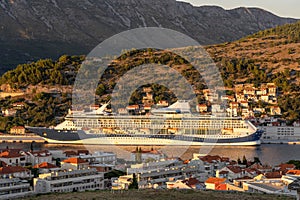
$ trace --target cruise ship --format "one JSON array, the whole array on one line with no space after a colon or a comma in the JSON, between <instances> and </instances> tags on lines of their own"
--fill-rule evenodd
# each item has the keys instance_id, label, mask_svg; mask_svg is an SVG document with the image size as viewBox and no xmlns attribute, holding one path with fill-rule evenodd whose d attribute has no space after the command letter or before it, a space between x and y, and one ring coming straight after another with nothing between
<instances>
[{"instance_id":1,"label":"cruise ship","mask_svg":"<svg viewBox=\"0 0 300 200\"><path fill-rule=\"evenodd\" d=\"M222 116L193 114L188 101L180 100L166 108L152 109L150 115L128 115L114 114L106 112L107 103L96 110L92 111L69 111L68 115L65 117L65 121L55 127L50 128L40 127L25 127L30 131L37 134L50 143L81 144L118 145L169 145L190 146L213 145L260 145L260 138L263 132L257 129L251 122L238 118Z\"/></svg>"}]
</instances>

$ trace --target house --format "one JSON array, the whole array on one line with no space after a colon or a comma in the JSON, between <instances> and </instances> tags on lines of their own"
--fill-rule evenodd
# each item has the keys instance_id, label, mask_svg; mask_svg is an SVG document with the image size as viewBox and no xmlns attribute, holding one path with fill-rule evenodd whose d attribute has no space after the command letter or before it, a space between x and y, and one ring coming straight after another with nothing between
<instances>
[{"instance_id":1,"label":"house","mask_svg":"<svg viewBox=\"0 0 300 200\"><path fill-rule=\"evenodd\" d=\"M25 165L26 160L24 155L23 155L18 151L20 150L9 149L0 153L0 161L2 161L6 163L8 165L12 166L16 166Z\"/></svg>"},{"instance_id":2,"label":"house","mask_svg":"<svg viewBox=\"0 0 300 200\"><path fill-rule=\"evenodd\" d=\"M77 170L84 169L88 168L89 164L89 162L83 159L75 157L73 157L62 161L61 164L61 168L64 169L70 169Z\"/></svg>"},{"instance_id":3,"label":"house","mask_svg":"<svg viewBox=\"0 0 300 200\"><path fill-rule=\"evenodd\" d=\"M276 97L274 96L277 96L277 87L274 85L269 85L267 86L268 90L268 95Z\"/></svg>"},{"instance_id":4,"label":"house","mask_svg":"<svg viewBox=\"0 0 300 200\"><path fill-rule=\"evenodd\" d=\"M130 105L125 108L127 109L128 113L133 114L137 114L139 110L139 105Z\"/></svg>"},{"instance_id":5,"label":"house","mask_svg":"<svg viewBox=\"0 0 300 200\"><path fill-rule=\"evenodd\" d=\"M54 192L54 193L61 192L66 192L87 191L91 191L95 190L104 189L104 173L100 173L95 169L82 169L80 170L70 170L51 172L52 173L39 174L39 177L33 179L34 191L35 193L40 194Z\"/></svg>"},{"instance_id":6,"label":"house","mask_svg":"<svg viewBox=\"0 0 300 200\"><path fill-rule=\"evenodd\" d=\"M24 109L25 105L25 103L21 102L17 102L12 104L13 108L20 110Z\"/></svg>"},{"instance_id":7,"label":"house","mask_svg":"<svg viewBox=\"0 0 300 200\"><path fill-rule=\"evenodd\" d=\"M132 151L130 156L130 160L134 162L149 162L158 161L162 159L166 158L165 154L157 150L152 149L148 151L144 150L138 150Z\"/></svg>"},{"instance_id":8,"label":"house","mask_svg":"<svg viewBox=\"0 0 300 200\"><path fill-rule=\"evenodd\" d=\"M231 109L237 109L239 107L239 103L237 102L230 102L229 105Z\"/></svg>"},{"instance_id":9,"label":"house","mask_svg":"<svg viewBox=\"0 0 300 200\"><path fill-rule=\"evenodd\" d=\"M0 199L10 199L23 198L32 194L30 183L27 182L18 178L7 178L3 179L4 178L0 179Z\"/></svg>"},{"instance_id":10,"label":"house","mask_svg":"<svg viewBox=\"0 0 300 200\"><path fill-rule=\"evenodd\" d=\"M226 178L225 178L209 177L205 182L205 188L208 190L215 190L221 185L226 183Z\"/></svg>"},{"instance_id":11,"label":"house","mask_svg":"<svg viewBox=\"0 0 300 200\"><path fill-rule=\"evenodd\" d=\"M129 174L131 175L127 175L121 176L114 180L112 178L112 190L128 190L129 186L132 182L133 178L133 174Z\"/></svg>"},{"instance_id":12,"label":"house","mask_svg":"<svg viewBox=\"0 0 300 200\"><path fill-rule=\"evenodd\" d=\"M211 176L215 174L217 170L223 168L228 162L229 164L229 158L221 157L217 155L213 156L209 155L203 156L199 156L199 154L193 154L193 160L199 160L202 162L201 165L204 166L204 172Z\"/></svg>"},{"instance_id":13,"label":"house","mask_svg":"<svg viewBox=\"0 0 300 200\"><path fill-rule=\"evenodd\" d=\"M172 181L185 179L192 176L200 180L205 176L206 178L207 174L203 170L203 165L202 167L200 161L183 162L182 160L173 158L174 159L168 159L162 160L155 162L144 163L131 165L130 168L127 168L127 175L135 174L138 180L139 188L155 188L159 185L164 185L168 182Z\"/></svg>"},{"instance_id":14,"label":"house","mask_svg":"<svg viewBox=\"0 0 300 200\"><path fill-rule=\"evenodd\" d=\"M2 111L2 114L7 117L10 116L14 116L17 112L17 110L13 109L4 109L6 110Z\"/></svg>"},{"instance_id":15,"label":"house","mask_svg":"<svg viewBox=\"0 0 300 200\"><path fill-rule=\"evenodd\" d=\"M208 110L208 108L206 104L198 104L197 107L200 113L201 112L202 113L203 112L207 112Z\"/></svg>"},{"instance_id":16,"label":"house","mask_svg":"<svg viewBox=\"0 0 300 200\"><path fill-rule=\"evenodd\" d=\"M168 107L169 105L168 101L164 100L159 100L157 104L156 105L160 107Z\"/></svg>"},{"instance_id":17,"label":"house","mask_svg":"<svg viewBox=\"0 0 300 200\"><path fill-rule=\"evenodd\" d=\"M31 172L31 171L23 167L19 166L3 166L5 167L0 167L0 174L1 178L8 178L12 177L24 179L30 179L32 177Z\"/></svg>"},{"instance_id":18,"label":"house","mask_svg":"<svg viewBox=\"0 0 300 200\"><path fill-rule=\"evenodd\" d=\"M167 184L167 189L199 189L197 190L206 188L205 187L205 185L200 182L200 181L195 178L188 178L184 180L178 180L165 183Z\"/></svg>"},{"instance_id":19,"label":"house","mask_svg":"<svg viewBox=\"0 0 300 200\"><path fill-rule=\"evenodd\" d=\"M39 173L49 173L51 171L59 170L60 168L53 164L47 162L43 162L39 164L37 164L34 166L33 167L34 169L38 169L39 171Z\"/></svg>"},{"instance_id":20,"label":"house","mask_svg":"<svg viewBox=\"0 0 300 200\"><path fill-rule=\"evenodd\" d=\"M293 170L297 167L293 164L289 164L283 163L274 167L274 170L277 171L281 172L281 174L286 174L288 171Z\"/></svg>"},{"instance_id":21,"label":"house","mask_svg":"<svg viewBox=\"0 0 300 200\"><path fill-rule=\"evenodd\" d=\"M245 174L243 169L242 171L242 168L238 166L229 166L231 165L224 167L219 170L216 171L216 177L223 178L227 178L228 180L232 180L243 177ZM227 173L224 172L229 172Z\"/></svg>"},{"instance_id":22,"label":"house","mask_svg":"<svg viewBox=\"0 0 300 200\"><path fill-rule=\"evenodd\" d=\"M281 110L279 106L271 106L270 109L270 114L273 115L281 115Z\"/></svg>"},{"instance_id":23,"label":"house","mask_svg":"<svg viewBox=\"0 0 300 200\"><path fill-rule=\"evenodd\" d=\"M265 101L263 102L268 102L269 100L269 95L261 95L260 100Z\"/></svg>"},{"instance_id":24,"label":"house","mask_svg":"<svg viewBox=\"0 0 300 200\"><path fill-rule=\"evenodd\" d=\"M52 163L52 154L47 150L42 150L38 151L33 151L23 152L22 154L26 156L26 163L31 163L32 166L45 162Z\"/></svg>"},{"instance_id":25,"label":"house","mask_svg":"<svg viewBox=\"0 0 300 200\"><path fill-rule=\"evenodd\" d=\"M240 103L241 107L246 108L250 107L249 106L248 101L244 100L242 101L240 101Z\"/></svg>"},{"instance_id":26,"label":"house","mask_svg":"<svg viewBox=\"0 0 300 200\"><path fill-rule=\"evenodd\" d=\"M243 91L243 94L248 96L251 95L252 96L253 95L254 97L255 93L255 89L252 87L247 87L249 88L245 88Z\"/></svg>"},{"instance_id":27,"label":"house","mask_svg":"<svg viewBox=\"0 0 300 200\"><path fill-rule=\"evenodd\" d=\"M268 165L262 165L258 163L255 163L248 168L253 169L255 169L261 172L262 173L270 172L272 171L272 167Z\"/></svg>"},{"instance_id":28,"label":"house","mask_svg":"<svg viewBox=\"0 0 300 200\"><path fill-rule=\"evenodd\" d=\"M10 129L10 134L24 135L25 133L25 127L23 126L15 126Z\"/></svg>"},{"instance_id":29,"label":"house","mask_svg":"<svg viewBox=\"0 0 300 200\"><path fill-rule=\"evenodd\" d=\"M294 170L296 169L292 170L288 170L286 173L286 175L293 175L300 176L300 170Z\"/></svg>"},{"instance_id":30,"label":"house","mask_svg":"<svg viewBox=\"0 0 300 200\"><path fill-rule=\"evenodd\" d=\"M239 102L245 100L245 95L242 93L236 93L235 96L237 102Z\"/></svg>"},{"instance_id":31,"label":"house","mask_svg":"<svg viewBox=\"0 0 300 200\"><path fill-rule=\"evenodd\" d=\"M102 152L98 151L93 153L94 154L89 154L87 151L85 154L81 153L78 150L78 156L74 156L82 159L90 163L99 164L106 164L115 165L117 158L116 159L116 154L111 152Z\"/></svg>"}]
</instances>

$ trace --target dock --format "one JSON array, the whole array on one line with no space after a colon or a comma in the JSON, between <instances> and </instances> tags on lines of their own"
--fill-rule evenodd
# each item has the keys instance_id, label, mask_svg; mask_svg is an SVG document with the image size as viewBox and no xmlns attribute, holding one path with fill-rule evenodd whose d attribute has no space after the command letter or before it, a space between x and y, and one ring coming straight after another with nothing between
<instances>
[{"instance_id":1,"label":"dock","mask_svg":"<svg viewBox=\"0 0 300 200\"><path fill-rule=\"evenodd\" d=\"M32 142L43 143L47 142L41 137L36 135L18 135L2 134L4 135L0 135L0 142L3 143L30 143Z\"/></svg>"}]
</instances>

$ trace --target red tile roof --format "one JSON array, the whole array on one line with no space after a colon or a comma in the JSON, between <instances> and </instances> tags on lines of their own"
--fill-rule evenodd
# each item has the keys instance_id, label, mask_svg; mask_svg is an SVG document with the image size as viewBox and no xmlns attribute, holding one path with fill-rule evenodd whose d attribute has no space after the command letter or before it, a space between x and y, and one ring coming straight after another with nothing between
<instances>
[{"instance_id":1,"label":"red tile roof","mask_svg":"<svg viewBox=\"0 0 300 200\"><path fill-rule=\"evenodd\" d=\"M69 158L61 162L67 163L78 164L87 163L87 161L84 161L86 160L80 158L76 158L72 157L73 158Z\"/></svg>"},{"instance_id":2,"label":"red tile roof","mask_svg":"<svg viewBox=\"0 0 300 200\"><path fill-rule=\"evenodd\" d=\"M38 164L33 167L34 168L44 168L45 169L58 168L57 166L47 162L43 162L43 163Z\"/></svg>"},{"instance_id":3,"label":"red tile roof","mask_svg":"<svg viewBox=\"0 0 300 200\"><path fill-rule=\"evenodd\" d=\"M219 174L228 174L230 172L226 171L220 171Z\"/></svg>"},{"instance_id":4,"label":"red tile roof","mask_svg":"<svg viewBox=\"0 0 300 200\"><path fill-rule=\"evenodd\" d=\"M78 155L77 154L77 152L73 151L67 151L63 152L65 153L67 157L72 156Z\"/></svg>"},{"instance_id":5,"label":"red tile roof","mask_svg":"<svg viewBox=\"0 0 300 200\"><path fill-rule=\"evenodd\" d=\"M0 157L5 158L13 158L22 157L22 156L19 152L11 151L5 151L0 153Z\"/></svg>"},{"instance_id":6,"label":"red tile roof","mask_svg":"<svg viewBox=\"0 0 300 200\"><path fill-rule=\"evenodd\" d=\"M204 182L207 183L213 183L211 184L218 183L222 183L226 181L226 178L220 178L214 177L210 177Z\"/></svg>"},{"instance_id":7,"label":"red tile roof","mask_svg":"<svg viewBox=\"0 0 300 200\"><path fill-rule=\"evenodd\" d=\"M241 167L237 166L227 166L228 169L234 173L241 173L242 171Z\"/></svg>"},{"instance_id":8,"label":"red tile roof","mask_svg":"<svg viewBox=\"0 0 300 200\"><path fill-rule=\"evenodd\" d=\"M182 182L191 187L196 186L194 185L200 184L200 181L195 178L191 178L187 179L183 181Z\"/></svg>"},{"instance_id":9,"label":"red tile roof","mask_svg":"<svg viewBox=\"0 0 300 200\"><path fill-rule=\"evenodd\" d=\"M281 168L279 170L283 171L286 170L295 169L296 166L293 164L286 164L284 163L277 166L277 167Z\"/></svg>"},{"instance_id":10,"label":"red tile roof","mask_svg":"<svg viewBox=\"0 0 300 200\"><path fill-rule=\"evenodd\" d=\"M296 169L292 170L288 170L286 174L296 175L300 175L300 170L294 170Z\"/></svg>"},{"instance_id":11,"label":"red tile roof","mask_svg":"<svg viewBox=\"0 0 300 200\"><path fill-rule=\"evenodd\" d=\"M51 153L47 150L43 150L39 151L30 151L30 153L36 157L44 157L51 156Z\"/></svg>"},{"instance_id":12,"label":"red tile roof","mask_svg":"<svg viewBox=\"0 0 300 200\"><path fill-rule=\"evenodd\" d=\"M23 167L19 166L4 166L6 167L1 167L0 170L0 174L11 174L19 172L25 172L29 171L29 170Z\"/></svg>"},{"instance_id":13,"label":"red tile roof","mask_svg":"<svg viewBox=\"0 0 300 200\"><path fill-rule=\"evenodd\" d=\"M15 130L18 129L24 130L26 128L23 126L15 126L10 129L13 129Z\"/></svg>"},{"instance_id":14,"label":"red tile roof","mask_svg":"<svg viewBox=\"0 0 300 200\"><path fill-rule=\"evenodd\" d=\"M79 150L77 151L78 155L81 154L83 154L88 155L89 153L89 151L87 150Z\"/></svg>"},{"instance_id":15,"label":"red tile roof","mask_svg":"<svg viewBox=\"0 0 300 200\"><path fill-rule=\"evenodd\" d=\"M221 161L221 157L217 155L214 156L208 155L201 157L198 158L204 162L213 163L215 161Z\"/></svg>"},{"instance_id":16,"label":"red tile roof","mask_svg":"<svg viewBox=\"0 0 300 200\"><path fill-rule=\"evenodd\" d=\"M263 175L267 178L280 178L283 176L279 173L281 172L268 172Z\"/></svg>"}]
</instances>

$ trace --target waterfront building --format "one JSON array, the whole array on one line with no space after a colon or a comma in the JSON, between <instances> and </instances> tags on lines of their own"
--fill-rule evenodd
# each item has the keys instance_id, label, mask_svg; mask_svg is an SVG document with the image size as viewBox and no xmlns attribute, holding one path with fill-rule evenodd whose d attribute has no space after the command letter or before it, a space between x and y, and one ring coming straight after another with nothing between
<instances>
[{"instance_id":1,"label":"waterfront building","mask_svg":"<svg viewBox=\"0 0 300 200\"><path fill-rule=\"evenodd\" d=\"M38 178L33 179L34 188L34 192L38 194L54 192L73 192L80 191L97 190L104 189L104 173L100 173L95 169L83 169L79 170L68 170L52 172L50 173L40 174Z\"/></svg>"},{"instance_id":2,"label":"waterfront building","mask_svg":"<svg viewBox=\"0 0 300 200\"><path fill-rule=\"evenodd\" d=\"M0 199L6 199L23 198L32 194L32 188L28 182L23 180L21 180L18 178L1 178L0 181Z\"/></svg>"},{"instance_id":3,"label":"waterfront building","mask_svg":"<svg viewBox=\"0 0 300 200\"><path fill-rule=\"evenodd\" d=\"M25 134L25 127L23 126L15 126L10 129L10 134L23 135Z\"/></svg>"}]
</instances>

